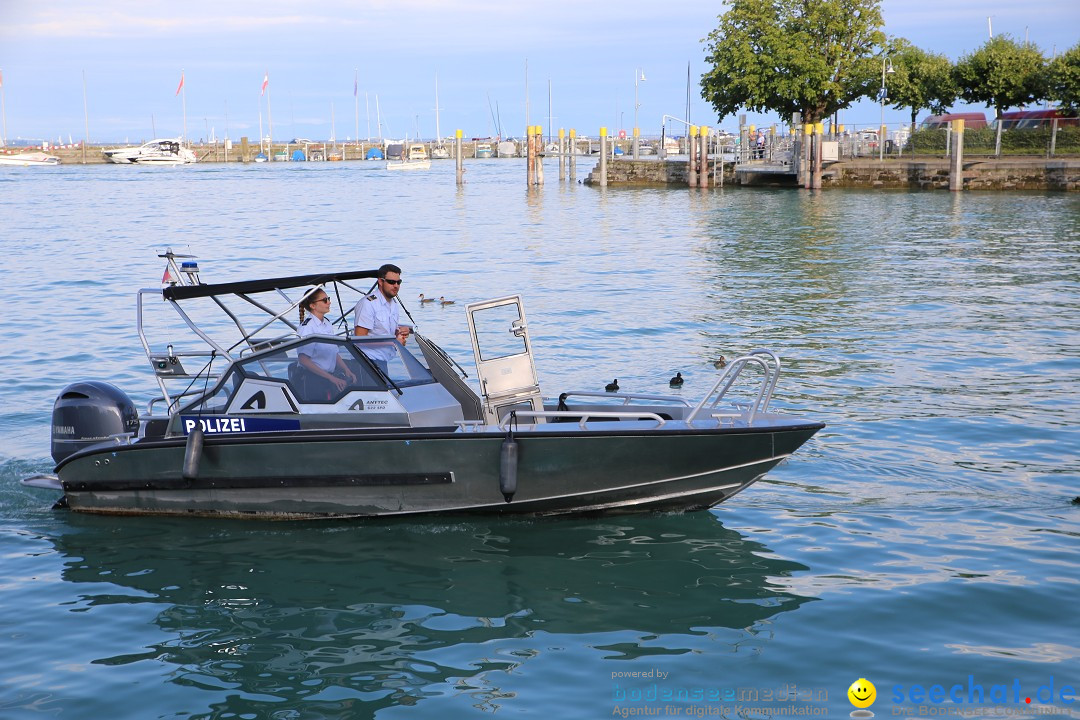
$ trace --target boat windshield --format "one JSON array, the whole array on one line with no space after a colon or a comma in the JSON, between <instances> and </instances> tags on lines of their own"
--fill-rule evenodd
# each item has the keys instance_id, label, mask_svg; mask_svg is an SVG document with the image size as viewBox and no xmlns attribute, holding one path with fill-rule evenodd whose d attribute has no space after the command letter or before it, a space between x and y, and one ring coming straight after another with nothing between
<instances>
[{"instance_id":1,"label":"boat windshield","mask_svg":"<svg viewBox=\"0 0 1080 720\"><path fill-rule=\"evenodd\" d=\"M430 372L409 352L408 348L392 338L363 337L353 339L354 346L370 359L397 385L401 387L436 382Z\"/></svg>"},{"instance_id":2,"label":"boat windshield","mask_svg":"<svg viewBox=\"0 0 1080 720\"><path fill-rule=\"evenodd\" d=\"M311 336L300 342L291 344L238 361L209 395L185 408L184 412L241 412L254 409L236 401L237 391L246 379L269 382L277 386L285 385L297 401L306 404L335 403L352 391L386 391L391 388L374 368L373 364L398 388L435 383L433 376L405 347L392 338L366 338L349 341L339 338ZM349 368L355 378L339 390L312 378L299 359L300 354L318 358L319 363ZM260 384L265 390L256 410L289 412L294 411L286 395ZM358 353L363 353L371 362L362 358Z\"/></svg>"}]
</instances>

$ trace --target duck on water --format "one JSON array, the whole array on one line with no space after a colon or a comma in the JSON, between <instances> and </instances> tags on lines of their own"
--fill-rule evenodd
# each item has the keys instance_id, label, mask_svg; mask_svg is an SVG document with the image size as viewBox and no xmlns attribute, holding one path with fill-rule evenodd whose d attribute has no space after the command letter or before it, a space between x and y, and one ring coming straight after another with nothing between
<instances>
[{"instance_id":1,"label":"duck on water","mask_svg":"<svg viewBox=\"0 0 1080 720\"><path fill-rule=\"evenodd\" d=\"M364 270L204 284L197 263L167 251L164 255L173 284L136 292L137 334L160 392L141 413L122 390L104 382L76 382L63 389L54 404L52 450L56 474L24 479L25 484L56 489L70 510L95 513L291 518L396 516L451 513L550 514L702 509L726 500L755 482L825 426L819 422L782 415L769 408L781 371L780 359L771 351L757 350L732 360L700 402L660 395L562 390L549 400L542 395L533 362L532 343L521 297L513 295L463 306L474 354L477 391L460 365L430 338L414 331L415 343L403 344L393 337L349 337L350 317L326 315L340 331L333 335L297 336L297 307L310 292L326 291L340 308L365 295L378 272ZM297 356L311 344L337 355L356 377L336 393L308 396ZM188 337L152 337L150 316L164 309L176 312L191 331ZM753 391L736 406L728 391L749 386ZM222 322L204 322L207 310L223 311ZM479 350L486 337L499 340Z\"/></svg>"}]
</instances>

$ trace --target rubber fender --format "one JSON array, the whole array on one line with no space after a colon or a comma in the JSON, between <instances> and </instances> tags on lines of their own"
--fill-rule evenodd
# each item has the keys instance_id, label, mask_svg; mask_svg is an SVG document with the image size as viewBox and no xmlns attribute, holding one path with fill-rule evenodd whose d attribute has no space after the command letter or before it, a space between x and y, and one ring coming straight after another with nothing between
<instances>
[{"instance_id":1,"label":"rubber fender","mask_svg":"<svg viewBox=\"0 0 1080 720\"><path fill-rule=\"evenodd\" d=\"M516 491L517 487L518 455L518 442L507 436L502 442L500 454L500 489L506 502L511 502Z\"/></svg>"},{"instance_id":2,"label":"rubber fender","mask_svg":"<svg viewBox=\"0 0 1080 720\"><path fill-rule=\"evenodd\" d=\"M201 428L194 428L188 435L185 451L182 475L184 479L192 480L198 477L200 463L202 455L204 442L204 434Z\"/></svg>"}]
</instances>

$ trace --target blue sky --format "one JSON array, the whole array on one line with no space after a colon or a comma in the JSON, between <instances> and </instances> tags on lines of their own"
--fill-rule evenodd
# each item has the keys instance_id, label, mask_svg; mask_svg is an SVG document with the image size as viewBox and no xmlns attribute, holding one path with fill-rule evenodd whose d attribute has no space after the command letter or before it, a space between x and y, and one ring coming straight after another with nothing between
<instances>
[{"instance_id":1,"label":"blue sky","mask_svg":"<svg viewBox=\"0 0 1080 720\"><path fill-rule=\"evenodd\" d=\"M260 106L268 126L260 85L267 70L275 141L294 137L329 138L333 125L338 141L357 136L377 135L376 95L385 137L435 136L435 78L438 74L442 135L461 127L467 137L494 135L498 121L505 135L521 136L526 125L526 61L529 81L529 123L548 126L548 82L552 91L554 127L575 127L582 136L634 126L635 69L641 68L647 80L638 83L639 125L645 135L659 134L663 115L685 115L687 63L693 79L691 122L735 129L736 118L718 119L700 97L696 82L705 69L703 39L716 24L722 3L692 1L599 3L561 0L524 5L486 0L407 0L359 2L324 0L320 3L129 0L74 1L0 0L0 56L7 140L84 137L84 72L91 143L118 142L181 135L184 126L181 98L174 93L184 72L188 138L258 136ZM955 59L987 41L989 15L994 33L1029 39L1049 54L1080 43L1080 4L1074 0L980 0L884 0L885 32ZM877 125L878 105L865 101L840 115L847 125ZM908 112L885 108L887 123L905 122ZM776 119L752 114L749 120L763 125ZM353 99L354 69L358 77L358 103Z\"/></svg>"}]
</instances>

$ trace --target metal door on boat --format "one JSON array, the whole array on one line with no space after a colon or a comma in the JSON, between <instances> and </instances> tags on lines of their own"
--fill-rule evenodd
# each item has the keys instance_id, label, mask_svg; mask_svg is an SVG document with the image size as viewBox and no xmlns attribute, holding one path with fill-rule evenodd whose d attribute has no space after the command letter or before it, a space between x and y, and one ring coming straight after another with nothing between
<instances>
[{"instance_id":1,"label":"metal door on boat","mask_svg":"<svg viewBox=\"0 0 1080 720\"><path fill-rule=\"evenodd\" d=\"M466 312L481 390L484 400L484 412L488 422L496 422L511 410L530 410L540 411L544 409L533 360L523 305L521 297L516 295L467 305Z\"/></svg>"}]
</instances>

